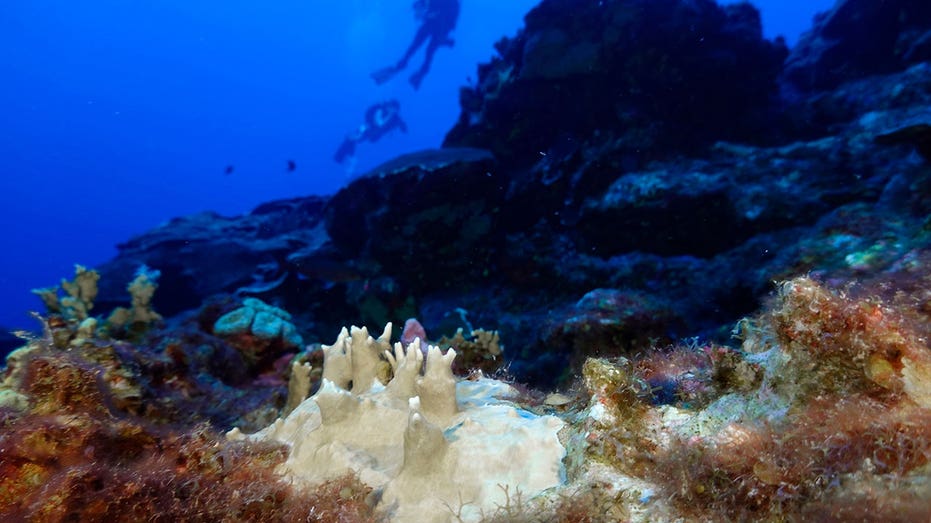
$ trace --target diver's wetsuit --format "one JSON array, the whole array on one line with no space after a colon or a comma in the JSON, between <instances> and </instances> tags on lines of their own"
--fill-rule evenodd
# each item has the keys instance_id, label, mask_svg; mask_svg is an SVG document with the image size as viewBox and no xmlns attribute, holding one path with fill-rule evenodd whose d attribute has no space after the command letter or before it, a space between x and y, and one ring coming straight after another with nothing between
<instances>
[{"instance_id":1,"label":"diver's wetsuit","mask_svg":"<svg viewBox=\"0 0 931 523\"><path fill-rule=\"evenodd\" d=\"M334 160L341 163L355 154L356 145L363 141L376 142L395 129L400 129L403 133L407 132L406 123L400 118L400 103L396 100L390 100L369 106L366 111L364 123L354 132L346 137L334 155Z\"/></svg>"},{"instance_id":2,"label":"diver's wetsuit","mask_svg":"<svg viewBox=\"0 0 931 523\"><path fill-rule=\"evenodd\" d=\"M376 82L380 84L388 81L397 73L404 69L413 55L426 41L427 44L424 61L419 70L410 77L410 81L415 88L419 88L420 84L430 68L436 50L443 46L454 46L454 41L450 38L450 34L455 28L460 10L459 0L419 0L414 4L414 8L422 22L413 40L401 60L396 64L378 71L372 75Z\"/></svg>"}]
</instances>

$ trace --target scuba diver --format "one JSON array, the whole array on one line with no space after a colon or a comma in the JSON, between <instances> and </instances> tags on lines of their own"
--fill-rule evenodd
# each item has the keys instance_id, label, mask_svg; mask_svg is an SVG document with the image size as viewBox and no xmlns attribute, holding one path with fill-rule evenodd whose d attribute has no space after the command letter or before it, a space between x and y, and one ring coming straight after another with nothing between
<instances>
[{"instance_id":1,"label":"scuba diver","mask_svg":"<svg viewBox=\"0 0 931 523\"><path fill-rule=\"evenodd\" d=\"M372 74L372 78L380 85L388 81L396 74L406 68L408 62L413 55L423 44L427 42L424 61L419 70L412 75L409 80L415 89L418 89L424 77L429 70L436 50L443 46L453 47L455 41L449 37L456 25L460 9L459 0L416 0L413 6L415 16L421 24L412 42L404 55L397 64L382 69Z\"/></svg>"},{"instance_id":2,"label":"scuba diver","mask_svg":"<svg viewBox=\"0 0 931 523\"><path fill-rule=\"evenodd\" d=\"M394 99L393 99L371 105L366 111L364 123L354 132L348 135L337 150L334 156L335 162L342 163L348 158L354 157L356 145L363 141L376 142L396 128L406 133L408 128L399 115L400 103Z\"/></svg>"}]
</instances>

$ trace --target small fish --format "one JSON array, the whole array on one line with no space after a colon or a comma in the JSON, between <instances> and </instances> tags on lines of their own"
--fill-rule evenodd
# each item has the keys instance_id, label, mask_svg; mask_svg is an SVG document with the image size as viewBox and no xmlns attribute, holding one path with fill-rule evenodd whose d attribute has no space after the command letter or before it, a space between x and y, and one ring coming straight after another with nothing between
<instances>
[{"instance_id":1,"label":"small fish","mask_svg":"<svg viewBox=\"0 0 931 523\"><path fill-rule=\"evenodd\" d=\"M232 174L234 170L234 166L232 165L227 165L224 170L224 174L227 175L228 175Z\"/></svg>"},{"instance_id":2,"label":"small fish","mask_svg":"<svg viewBox=\"0 0 931 523\"><path fill-rule=\"evenodd\" d=\"M288 160L287 164L287 168L288 172L292 172L296 170L296 165L295 161L291 160Z\"/></svg>"}]
</instances>

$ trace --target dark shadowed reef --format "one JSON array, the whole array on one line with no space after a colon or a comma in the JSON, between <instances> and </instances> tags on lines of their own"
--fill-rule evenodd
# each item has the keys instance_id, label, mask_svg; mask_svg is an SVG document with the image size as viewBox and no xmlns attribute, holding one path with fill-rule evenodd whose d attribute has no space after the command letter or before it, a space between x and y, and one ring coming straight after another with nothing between
<instances>
[{"instance_id":1,"label":"dark shadowed reef","mask_svg":"<svg viewBox=\"0 0 931 523\"><path fill-rule=\"evenodd\" d=\"M462 115L443 149L404 156L350 183L331 197L309 197L263 204L248 215L228 218L206 214L180 218L120 246L120 256L103 266L98 306L106 310L124 300L123 285L141 263L162 272L155 308L169 315L197 307L208 297L222 293L259 296L300 316L300 330L320 340L346 322L379 324L416 315L436 334L453 334L464 309L471 324L499 329L507 343L515 376L539 384L554 384L566 363L591 354L628 354L695 334L726 341L732 323L755 310L777 280L808 273L842 281L882 271L927 245L928 166L913 150L920 137L900 139L898 145L879 145L880 137L931 118L931 72L924 62L875 76L857 77L827 92L797 81L803 66L779 76L786 49L761 38L757 13L745 5L720 8L712 2L588 3L564 16L569 4L545 1L529 14L524 31L499 43L500 57L481 66L477 85L461 89ZM821 63L820 35L841 17L860 17L853 6L828 15L788 58L790 64L808 63L813 72L833 65ZM857 42L868 38L859 31L845 35Z\"/></svg>"}]
</instances>

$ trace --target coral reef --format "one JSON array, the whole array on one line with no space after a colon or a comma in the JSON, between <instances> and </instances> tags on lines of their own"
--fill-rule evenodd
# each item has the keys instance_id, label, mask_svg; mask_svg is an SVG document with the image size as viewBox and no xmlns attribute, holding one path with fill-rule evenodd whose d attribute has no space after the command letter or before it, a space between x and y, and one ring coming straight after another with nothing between
<instances>
[{"instance_id":1,"label":"coral reef","mask_svg":"<svg viewBox=\"0 0 931 523\"><path fill-rule=\"evenodd\" d=\"M0 520L377 521L931 521L931 165L927 159L931 116L931 12L922 2L839 0L783 62L785 45L762 38L758 12L748 4L720 6L709 0L542 0L461 95L462 115L441 149L397 157L332 194L269 202L238 218L205 213L177 219L122 244L116 258L94 269L77 266L73 280L36 292L48 310L40 334L20 333L0 375ZM389 328L377 339L363 329L342 330L333 346L318 343L350 321L380 324L413 316L394 346ZM438 332L443 349L427 345L427 332Z\"/></svg>"},{"instance_id":2,"label":"coral reef","mask_svg":"<svg viewBox=\"0 0 931 523\"><path fill-rule=\"evenodd\" d=\"M205 389L204 403L186 400L202 378L183 347L199 338L191 332L171 343L162 356L125 342L91 337L75 345L81 324L46 324L44 334L9 356L0 390L0 470L0 515L12 519L97 520L156 511L170 520L198 514L202 520L341 521L573 521L856 519L867 516L905 522L927 518L928 473L931 457L931 334L930 255L902 258L890 274L837 290L806 276L783 283L765 311L738 324L740 349L696 343L624 357L586 359L576 393L539 397L477 374L460 381L451 373L456 351L422 350L420 335L406 345L390 343L390 324L377 340L364 329L343 330L335 342L292 361L287 404L276 422L248 437L236 428L223 439L211 425L210 401L229 392ZM244 391L267 403L255 386L265 378L258 376L223 407L248 416ZM312 396L311 363L317 363L323 355L321 385ZM54 329L72 329L69 345L56 346ZM159 372L163 397L151 395ZM487 332L477 338L490 346L496 337ZM167 361L175 361L174 376L166 380Z\"/></svg>"}]
</instances>

